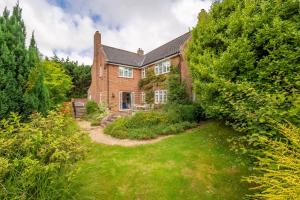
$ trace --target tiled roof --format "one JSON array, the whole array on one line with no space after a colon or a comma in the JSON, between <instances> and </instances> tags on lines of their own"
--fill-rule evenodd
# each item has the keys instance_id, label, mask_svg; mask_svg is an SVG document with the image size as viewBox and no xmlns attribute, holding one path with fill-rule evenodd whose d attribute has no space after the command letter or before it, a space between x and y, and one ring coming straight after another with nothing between
<instances>
[{"instance_id":1,"label":"tiled roof","mask_svg":"<svg viewBox=\"0 0 300 200\"><path fill-rule=\"evenodd\" d=\"M127 65L132 66L141 66L143 62L144 58L144 56L139 55L135 53L119 49L103 45L102 46L107 58L107 61L112 63L119 64Z\"/></svg>"},{"instance_id":2,"label":"tiled roof","mask_svg":"<svg viewBox=\"0 0 300 200\"><path fill-rule=\"evenodd\" d=\"M157 48L146 54L146 57L143 63L143 66L146 65L150 64L154 62L170 56L180 52L180 47L187 41L190 36L190 32L188 32L183 35Z\"/></svg>"},{"instance_id":3,"label":"tiled roof","mask_svg":"<svg viewBox=\"0 0 300 200\"><path fill-rule=\"evenodd\" d=\"M107 57L107 61L113 63L126 65L140 67L150 64L154 62L168 57L178 53L180 52L180 48L190 36L190 32L187 32L179 37L153 50L145 55L139 55L136 53L131 52L111 47L103 45L103 49Z\"/></svg>"}]
</instances>

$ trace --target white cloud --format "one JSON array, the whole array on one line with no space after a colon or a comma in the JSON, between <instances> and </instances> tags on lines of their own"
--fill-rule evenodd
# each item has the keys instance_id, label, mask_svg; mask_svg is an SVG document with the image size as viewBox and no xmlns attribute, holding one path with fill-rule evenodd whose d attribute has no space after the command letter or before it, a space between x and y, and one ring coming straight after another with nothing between
<instances>
[{"instance_id":1,"label":"white cloud","mask_svg":"<svg viewBox=\"0 0 300 200\"><path fill-rule=\"evenodd\" d=\"M198 12L202 9L208 9L211 3L209 1L193 0L154 0L150 1L142 0L75 0L64 0L71 6L64 9L50 3L46 0L20 0L20 4L23 9L23 16L27 29L27 33L31 33L34 30L39 49L45 56L52 56L54 50L60 58L69 56L72 60L78 60L80 63L91 64L92 60L93 33L98 29L102 34L102 43L124 49L134 51L140 47L144 49L146 52L188 31L188 28L194 26L196 23ZM10 9L16 4L16 0L0 0L0 11L6 6ZM92 15L100 16L98 21L93 21Z\"/></svg>"}]
</instances>

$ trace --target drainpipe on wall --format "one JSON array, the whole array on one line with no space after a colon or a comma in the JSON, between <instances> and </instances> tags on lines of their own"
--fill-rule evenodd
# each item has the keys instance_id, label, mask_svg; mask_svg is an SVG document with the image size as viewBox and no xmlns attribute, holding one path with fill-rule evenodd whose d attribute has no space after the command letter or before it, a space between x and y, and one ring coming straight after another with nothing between
<instances>
[{"instance_id":1,"label":"drainpipe on wall","mask_svg":"<svg viewBox=\"0 0 300 200\"><path fill-rule=\"evenodd\" d=\"M109 104L110 100L109 85L109 64L107 67L107 105L110 110L110 105Z\"/></svg>"}]
</instances>

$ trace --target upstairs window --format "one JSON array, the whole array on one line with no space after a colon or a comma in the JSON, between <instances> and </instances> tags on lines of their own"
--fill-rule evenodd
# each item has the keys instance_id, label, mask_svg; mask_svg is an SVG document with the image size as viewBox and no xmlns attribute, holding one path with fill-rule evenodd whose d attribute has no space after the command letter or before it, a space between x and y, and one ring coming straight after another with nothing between
<instances>
[{"instance_id":1,"label":"upstairs window","mask_svg":"<svg viewBox=\"0 0 300 200\"><path fill-rule=\"evenodd\" d=\"M164 61L159 63L155 65L155 74L158 75L168 73L170 72L171 63L170 60L166 60L168 61Z\"/></svg>"},{"instance_id":2,"label":"upstairs window","mask_svg":"<svg viewBox=\"0 0 300 200\"><path fill-rule=\"evenodd\" d=\"M155 104L165 104L167 101L167 90L156 90L155 93Z\"/></svg>"},{"instance_id":3,"label":"upstairs window","mask_svg":"<svg viewBox=\"0 0 300 200\"><path fill-rule=\"evenodd\" d=\"M119 66L119 77L128 78L133 78L133 69L129 67L121 66Z\"/></svg>"},{"instance_id":4,"label":"upstairs window","mask_svg":"<svg viewBox=\"0 0 300 200\"><path fill-rule=\"evenodd\" d=\"M141 72L141 76L142 78L146 78L146 68L142 68Z\"/></svg>"}]
</instances>

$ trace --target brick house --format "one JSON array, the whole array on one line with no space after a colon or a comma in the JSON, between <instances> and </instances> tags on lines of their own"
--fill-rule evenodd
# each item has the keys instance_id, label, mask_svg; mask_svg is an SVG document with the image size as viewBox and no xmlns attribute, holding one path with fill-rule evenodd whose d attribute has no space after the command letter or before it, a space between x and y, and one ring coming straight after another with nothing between
<instances>
[{"instance_id":1,"label":"brick house","mask_svg":"<svg viewBox=\"0 0 300 200\"><path fill-rule=\"evenodd\" d=\"M94 36L94 58L91 72L92 80L88 93L88 99L99 103L103 103L107 104L110 110L115 112L120 111L128 111L139 105L145 104L145 93L139 88L138 84L141 79L146 77L149 69L154 71L156 76L169 73L172 65L180 68L181 80L186 82L188 94L192 95L192 86L186 63L184 59L183 52L186 42L190 37L190 32L186 33L175 39L159 47L144 55L143 49L138 49L136 53L131 52L124 50L102 45L101 40L101 34L97 31ZM161 104L167 102L167 90L164 88L156 88L154 92L155 104Z\"/></svg>"}]
</instances>

